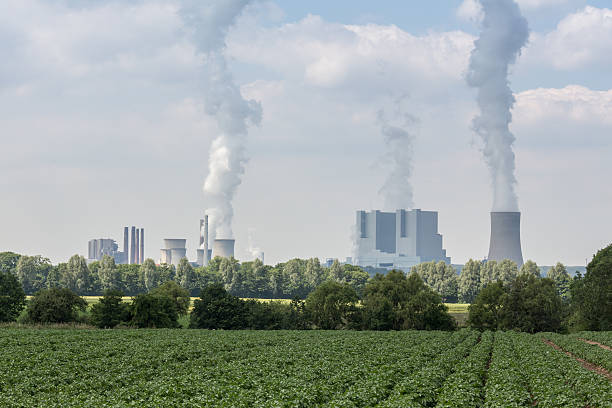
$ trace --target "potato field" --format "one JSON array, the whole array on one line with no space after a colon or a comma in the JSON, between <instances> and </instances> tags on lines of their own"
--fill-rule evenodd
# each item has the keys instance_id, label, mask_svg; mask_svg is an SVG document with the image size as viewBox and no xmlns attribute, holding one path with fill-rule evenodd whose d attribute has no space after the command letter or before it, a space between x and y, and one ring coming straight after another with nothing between
<instances>
[{"instance_id":1,"label":"potato field","mask_svg":"<svg viewBox=\"0 0 612 408\"><path fill-rule=\"evenodd\" d=\"M465 329L455 332L254 331L152 330L89 330L1 328L0 333L0 407L128 407L397 407L612 407L612 383L609 374L612 358L612 332L584 333L568 336L545 333L534 335L510 332L478 332Z\"/></svg>"}]
</instances>

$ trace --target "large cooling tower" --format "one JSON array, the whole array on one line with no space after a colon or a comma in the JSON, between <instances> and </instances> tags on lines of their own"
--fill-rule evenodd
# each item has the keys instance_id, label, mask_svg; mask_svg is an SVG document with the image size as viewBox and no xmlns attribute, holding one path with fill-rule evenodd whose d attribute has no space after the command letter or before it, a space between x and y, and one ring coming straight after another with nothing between
<instances>
[{"instance_id":1,"label":"large cooling tower","mask_svg":"<svg viewBox=\"0 0 612 408\"><path fill-rule=\"evenodd\" d=\"M234 249L235 239L215 239L213 243L213 251L212 253L213 257L217 257L217 256L225 258L234 257Z\"/></svg>"},{"instance_id":2,"label":"large cooling tower","mask_svg":"<svg viewBox=\"0 0 612 408\"><path fill-rule=\"evenodd\" d=\"M488 256L488 260L500 261L505 259L509 259L513 261L521 268L523 261L520 238L520 212L491 212L491 231L489 252Z\"/></svg>"}]
</instances>

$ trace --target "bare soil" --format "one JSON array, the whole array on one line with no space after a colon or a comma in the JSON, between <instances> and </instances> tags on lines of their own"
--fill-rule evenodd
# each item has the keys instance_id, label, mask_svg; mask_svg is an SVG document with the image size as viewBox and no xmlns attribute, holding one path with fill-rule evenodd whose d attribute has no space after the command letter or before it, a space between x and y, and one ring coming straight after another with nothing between
<instances>
[{"instance_id":1,"label":"bare soil","mask_svg":"<svg viewBox=\"0 0 612 408\"><path fill-rule=\"evenodd\" d=\"M607 350L612 351L612 348L608 346L595 341L582 338L579 338L579 340L592 345L596 345L602 348Z\"/></svg>"},{"instance_id":2,"label":"bare soil","mask_svg":"<svg viewBox=\"0 0 612 408\"><path fill-rule=\"evenodd\" d=\"M577 357L571 353L564 350L560 347L551 341L542 338L542 341L557 350L564 353L577 361L585 368L596 373L605 377L612 382L612 373L603 368L589 362L583 359Z\"/></svg>"}]
</instances>

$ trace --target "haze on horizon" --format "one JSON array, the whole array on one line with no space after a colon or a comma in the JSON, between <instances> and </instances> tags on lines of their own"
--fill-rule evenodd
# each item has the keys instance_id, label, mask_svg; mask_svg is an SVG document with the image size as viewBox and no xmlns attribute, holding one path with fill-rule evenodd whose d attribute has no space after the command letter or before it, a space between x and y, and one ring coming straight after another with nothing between
<instances>
[{"instance_id":1,"label":"haze on horizon","mask_svg":"<svg viewBox=\"0 0 612 408\"><path fill-rule=\"evenodd\" d=\"M409 124L410 168L401 170L410 177L415 208L439 211L439 229L453 264L487 255L492 190L480 139L470 126L477 113L476 92L465 81L482 14L474 0L450 0L406 6L405 2L328 2L320 0L297 4L286 0L252 2L228 30L225 59L243 98L261 104L263 114L259 126L249 128L245 144L248 160L233 202L237 258L250 260L249 242L264 250L267 264L298 257L346 257L351 253L351 230L357 209L383 209L384 197L379 193L390 169L379 162L388 152L379 114L402 95L402 113L416 119ZM188 258L195 260L199 223L205 208L203 190L211 143L219 134L218 122L206 113L201 91L205 86L198 48L180 15L180 0L91 1L87 0L6 0L0 4L0 134L2 153L0 161L0 250L47 256L54 262L66 261L74 253L85 254L89 238L114 237L121 246L123 226L139 225L147 229L146 256L158 260L162 238L188 238ZM612 171L612 90L608 71L612 60L612 11L603 0L518 0L522 13L529 23L530 37L508 76L515 99L510 130L515 137L516 193L522 216L523 256L545 266L559 261L579 266L610 242L612 191L608 186Z\"/></svg>"}]
</instances>

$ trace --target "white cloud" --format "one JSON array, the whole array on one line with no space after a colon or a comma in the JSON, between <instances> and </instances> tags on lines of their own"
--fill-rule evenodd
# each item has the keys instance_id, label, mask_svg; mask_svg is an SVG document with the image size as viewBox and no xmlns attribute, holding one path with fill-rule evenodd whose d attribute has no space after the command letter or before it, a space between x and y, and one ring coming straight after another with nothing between
<instances>
[{"instance_id":1,"label":"white cloud","mask_svg":"<svg viewBox=\"0 0 612 408\"><path fill-rule=\"evenodd\" d=\"M587 66L600 65L607 68L612 62L612 9L601 9L588 6L583 9L567 16L558 23L556 29L544 35L535 35L532 41L534 46L527 50L528 58L539 64L551 64L555 69L566 70L583 68Z\"/></svg>"}]
</instances>

